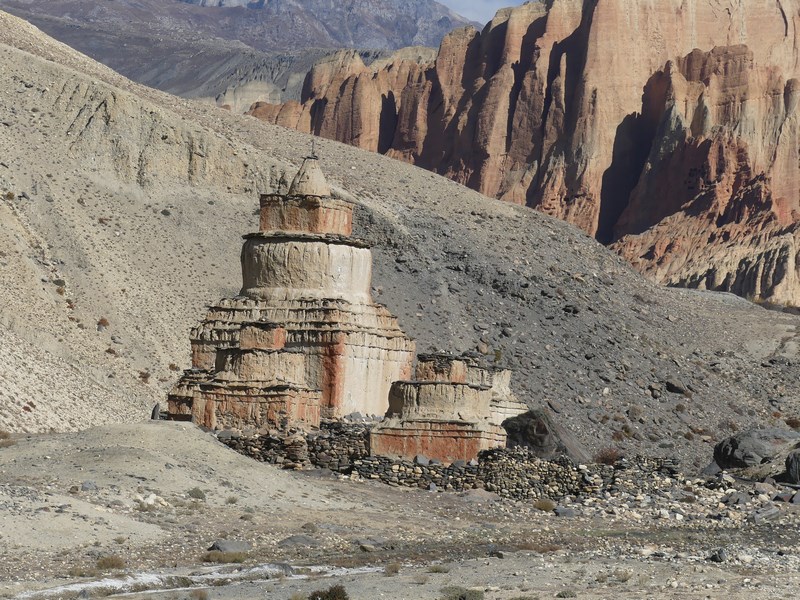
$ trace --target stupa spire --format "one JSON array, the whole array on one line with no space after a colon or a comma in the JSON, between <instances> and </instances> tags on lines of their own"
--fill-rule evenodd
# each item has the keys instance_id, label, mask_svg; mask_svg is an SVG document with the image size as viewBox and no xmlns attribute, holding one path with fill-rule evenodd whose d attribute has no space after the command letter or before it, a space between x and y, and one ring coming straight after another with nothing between
<instances>
[{"instance_id":1,"label":"stupa spire","mask_svg":"<svg viewBox=\"0 0 800 600\"><path fill-rule=\"evenodd\" d=\"M331 190L319 165L318 158L312 150L312 154L305 158L299 171L291 183L289 190L289 196L304 196L327 197L331 196Z\"/></svg>"}]
</instances>

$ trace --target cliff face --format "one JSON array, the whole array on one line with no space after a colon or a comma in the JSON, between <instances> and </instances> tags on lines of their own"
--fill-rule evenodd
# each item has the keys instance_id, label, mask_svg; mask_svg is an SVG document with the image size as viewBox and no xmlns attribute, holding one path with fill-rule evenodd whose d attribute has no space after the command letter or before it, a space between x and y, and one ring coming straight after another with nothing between
<instances>
[{"instance_id":1,"label":"cliff face","mask_svg":"<svg viewBox=\"0 0 800 600\"><path fill-rule=\"evenodd\" d=\"M785 272L794 270L794 260L773 268L762 284L741 283L742 261L764 264L763 249L797 221L799 177L797 118L800 0L754 0L746 3L703 0L552 0L500 11L482 33L468 27L447 35L434 61L399 60L367 68L350 53L316 67L308 74L301 102L282 106L254 105L251 113L272 122L378 151L438 172L488 195L535 208L568 221L616 248L642 270L663 282L727 289L749 296L788 301ZM711 278L698 275L707 270L708 255L727 256L719 240L732 237L734 228L739 256ZM651 250L680 236L682 250ZM785 246L781 256L794 256Z\"/></svg>"}]
</instances>

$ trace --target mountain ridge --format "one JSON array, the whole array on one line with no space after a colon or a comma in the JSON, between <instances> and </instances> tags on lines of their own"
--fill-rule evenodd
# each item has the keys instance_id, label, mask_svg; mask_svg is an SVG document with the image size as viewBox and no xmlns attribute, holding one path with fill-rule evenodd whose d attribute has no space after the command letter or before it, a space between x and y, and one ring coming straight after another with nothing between
<instances>
[{"instance_id":1,"label":"mountain ridge","mask_svg":"<svg viewBox=\"0 0 800 600\"><path fill-rule=\"evenodd\" d=\"M556 0L501 10L482 32L467 27L446 36L436 59L424 64L398 61L377 70L350 59L316 65L308 74L301 102L256 103L249 113L267 121L369 149L427 168L495 198L529 206L574 224L614 248L657 282L728 291L761 301L800 305L800 272L797 267L800 173L797 97L800 57L800 3L757 0L720 12L710 0L689 4L671 0L655 5L644 0L631 3ZM733 235L746 250L729 253L726 245ZM783 248L778 252L759 250L759 238Z\"/></svg>"}]
</instances>

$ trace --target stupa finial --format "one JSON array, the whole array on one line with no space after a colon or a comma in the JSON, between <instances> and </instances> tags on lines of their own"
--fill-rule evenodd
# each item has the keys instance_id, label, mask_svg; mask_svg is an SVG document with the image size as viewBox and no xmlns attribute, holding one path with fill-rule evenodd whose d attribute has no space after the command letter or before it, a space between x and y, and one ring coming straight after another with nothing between
<instances>
[{"instance_id":1,"label":"stupa finial","mask_svg":"<svg viewBox=\"0 0 800 600\"><path fill-rule=\"evenodd\" d=\"M301 167L291 184L289 191L289 196L307 196L326 197L331 196L331 190L327 183L318 162L318 158L314 153L316 147L312 146L312 155L305 158Z\"/></svg>"}]
</instances>

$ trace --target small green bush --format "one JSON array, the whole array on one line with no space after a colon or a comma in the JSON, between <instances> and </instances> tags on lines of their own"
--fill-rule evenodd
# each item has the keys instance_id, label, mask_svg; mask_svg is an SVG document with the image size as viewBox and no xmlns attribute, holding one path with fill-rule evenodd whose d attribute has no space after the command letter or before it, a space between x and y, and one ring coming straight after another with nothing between
<instances>
[{"instance_id":1,"label":"small green bush","mask_svg":"<svg viewBox=\"0 0 800 600\"><path fill-rule=\"evenodd\" d=\"M198 487L190 489L186 494L191 498L199 500L205 500L206 496L205 492Z\"/></svg>"}]
</instances>

